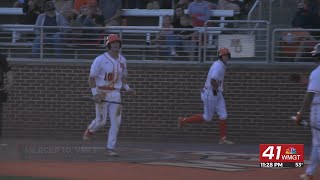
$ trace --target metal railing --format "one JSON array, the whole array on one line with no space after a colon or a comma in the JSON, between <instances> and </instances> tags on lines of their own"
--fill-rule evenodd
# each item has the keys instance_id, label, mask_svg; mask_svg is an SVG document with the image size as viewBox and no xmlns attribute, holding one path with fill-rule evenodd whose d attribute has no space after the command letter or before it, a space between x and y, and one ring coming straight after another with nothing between
<instances>
[{"instance_id":1,"label":"metal railing","mask_svg":"<svg viewBox=\"0 0 320 180\"><path fill-rule=\"evenodd\" d=\"M222 42L223 37L231 37L231 34L246 35L240 38L249 37L247 32L260 32L266 36L265 27L253 29L248 27L236 28L228 27L229 25L233 26L232 23L243 23L240 21L211 21L214 23L224 23L228 26L224 28L215 26L197 27L189 29L169 28L163 28L156 26L145 27L137 26L131 26L95 27L37 27L30 25L0 25L0 48L6 52L9 57L18 58L35 58L46 59L50 58L71 59L91 59L106 51L104 43L104 39L108 34L115 33L119 34L123 41L122 51L128 60L140 60L153 61L157 60L166 61L192 61L194 62L207 61L206 57L215 58L217 49ZM242 50L242 56L236 57L245 60L249 58L254 58L256 62L261 56L249 57L251 55ZM178 31L189 32L194 32L187 38L177 33ZM251 45L250 54L258 54L261 52L252 52L257 49ZM247 23L266 23L263 21L242 21ZM240 41L234 43L240 43L242 47L246 47L246 41ZM255 42L262 40L263 36L259 36ZM38 29L38 34L33 33L35 28ZM55 28L58 32L52 33ZM204 37L208 39L203 42Z\"/></svg>"},{"instance_id":2,"label":"metal railing","mask_svg":"<svg viewBox=\"0 0 320 180\"><path fill-rule=\"evenodd\" d=\"M248 13L248 17L247 18L248 20L252 20L252 16L255 11L257 7L259 7L258 16L259 20L261 20L262 14L262 9L261 11L262 7L262 1L260 0L256 0L255 2Z\"/></svg>"},{"instance_id":3,"label":"metal railing","mask_svg":"<svg viewBox=\"0 0 320 180\"><path fill-rule=\"evenodd\" d=\"M266 1L260 0L256 0L254 4L252 6L249 12L248 13L247 20L265 20L269 21L270 25L272 22L272 16L273 4L274 0L264 0ZM266 18L262 18L263 8L268 10L268 13ZM258 15L257 18L254 19L253 17L255 12L257 12Z\"/></svg>"},{"instance_id":4,"label":"metal railing","mask_svg":"<svg viewBox=\"0 0 320 180\"><path fill-rule=\"evenodd\" d=\"M320 29L314 29L291 28L287 29L277 29L273 30L272 35L272 62L308 62L313 61L311 55L310 51L312 51L315 45L320 42Z\"/></svg>"},{"instance_id":5,"label":"metal railing","mask_svg":"<svg viewBox=\"0 0 320 180\"><path fill-rule=\"evenodd\" d=\"M115 26L106 28L90 27L47 27L43 26L39 27L34 26L14 25L0 25L0 47L9 57L20 58L38 58L42 59L46 58L75 59L91 59L106 51L105 41L104 38L111 33L117 33L122 38L123 44L121 50L126 56L127 60L159 60L200 61L198 54L199 50L197 44L200 44L199 41L200 36L196 36L202 29L194 28L185 29L181 28L165 28L155 27ZM195 36L186 37L175 33L180 31L189 32L194 32ZM34 33L34 29L37 29L37 33Z\"/></svg>"},{"instance_id":6,"label":"metal railing","mask_svg":"<svg viewBox=\"0 0 320 180\"><path fill-rule=\"evenodd\" d=\"M276 29L270 34L269 21L258 21L228 20L223 21L215 20L205 22L205 27L190 28L186 29L170 28L161 28L157 26L144 27L126 26L100 27L58 27L59 33L48 32L49 29L53 30L55 27L36 27L32 25L0 25L0 47L2 52L13 58L60 59L79 59L90 60L107 51L104 38L111 33L116 33L120 35L123 41L121 51L128 60L149 61L210 62L217 58L217 50L221 47L228 47L232 54L233 62L262 62L266 63L287 62L306 62L313 61L309 53L316 43L320 42L320 29ZM180 31L193 33L187 39L176 33ZM214 26L220 23L225 23L225 28ZM34 34L34 28L39 28L38 35ZM42 36L39 34L47 34Z\"/></svg>"}]
</instances>

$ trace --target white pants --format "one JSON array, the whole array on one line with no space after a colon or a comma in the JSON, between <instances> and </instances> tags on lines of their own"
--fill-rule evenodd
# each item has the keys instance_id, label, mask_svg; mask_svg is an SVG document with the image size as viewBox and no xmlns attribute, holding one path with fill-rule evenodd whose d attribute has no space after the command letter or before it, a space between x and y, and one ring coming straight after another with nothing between
<instances>
[{"instance_id":1,"label":"white pants","mask_svg":"<svg viewBox=\"0 0 320 180\"><path fill-rule=\"evenodd\" d=\"M114 149L116 145L117 137L121 122L122 105L111 103L98 103L100 104L95 104L96 113L96 117L91 123L88 127L89 131L91 132L95 132L106 125L107 117L109 114L110 122L110 126L107 144L107 148L110 149ZM120 90L113 90L111 91L103 91L106 93L105 100L112 101L121 102L121 95L119 91Z\"/></svg>"},{"instance_id":2,"label":"white pants","mask_svg":"<svg viewBox=\"0 0 320 180\"><path fill-rule=\"evenodd\" d=\"M320 132L319 130L311 129L312 133L312 149L310 158L311 164L307 167L306 172L307 175L313 175L318 165L320 156ZM320 104L316 104L311 106L310 117L310 121L311 125L315 127L320 128Z\"/></svg>"},{"instance_id":3,"label":"white pants","mask_svg":"<svg viewBox=\"0 0 320 180\"><path fill-rule=\"evenodd\" d=\"M212 120L215 113L217 113L219 117L220 120L226 120L227 118L227 114L225 102L224 98L221 92L218 92L216 96L214 96L212 90L208 89L205 89L201 91L201 98L203 102L204 110L203 116L204 120L209 121L211 121Z\"/></svg>"}]
</instances>

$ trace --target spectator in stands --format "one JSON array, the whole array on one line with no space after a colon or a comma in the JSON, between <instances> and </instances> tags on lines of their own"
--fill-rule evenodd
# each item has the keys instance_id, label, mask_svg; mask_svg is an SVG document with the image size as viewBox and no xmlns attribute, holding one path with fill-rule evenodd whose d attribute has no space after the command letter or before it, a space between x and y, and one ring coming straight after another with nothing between
<instances>
[{"instance_id":1,"label":"spectator in stands","mask_svg":"<svg viewBox=\"0 0 320 180\"><path fill-rule=\"evenodd\" d=\"M241 14L243 15L247 15L253 5L255 1L253 0L243 0L243 6L241 7L240 5Z\"/></svg>"},{"instance_id":2,"label":"spectator in stands","mask_svg":"<svg viewBox=\"0 0 320 180\"><path fill-rule=\"evenodd\" d=\"M73 20L73 9L72 11L73 7L73 0L53 0L54 4L55 4L56 12L57 12L63 15L69 23Z\"/></svg>"},{"instance_id":3,"label":"spectator in stands","mask_svg":"<svg viewBox=\"0 0 320 180\"><path fill-rule=\"evenodd\" d=\"M149 2L146 7L146 9L150 9L148 10L153 9L160 9L160 8L158 0L149 0Z\"/></svg>"},{"instance_id":4,"label":"spectator in stands","mask_svg":"<svg viewBox=\"0 0 320 180\"><path fill-rule=\"evenodd\" d=\"M305 28L306 29L320 29L320 23L319 18L320 20L320 14L319 12L320 8L318 6L317 2L314 0L305 0L303 4L299 4L298 6L298 10L295 15L292 21L292 25L293 24L297 27ZM319 36L319 33L312 31L314 32L309 32L314 36Z\"/></svg>"},{"instance_id":5,"label":"spectator in stands","mask_svg":"<svg viewBox=\"0 0 320 180\"><path fill-rule=\"evenodd\" d=\"M96 14L101 14L101 10L98 7L98 5L97 0L74 0L74 2L72 12L73 18L72 16L72 21L77 21L82 24L84 20L87 15L88 11L90 8L91 7L95 7L97 11L96 10Z\"/></svg>"},{"instance_id":6,"label":"spectator in stands","mask_svg":"<svg viewBox=\"0 0 320 180\"><path fill-rule=\"evenodd\" d=\"M119 0L100 0L99 3L99 8L100 8L105 19L105 22L106 26L119 26L121 23L121 18L122 2Z\"/></svg>"},{"instance_id":7,"label":"spectator in stands","mask_svg":"<svg viewBox=\"0 0 320 180\"><path fill-rule=\"evenodd\" d=\"M88 6L88 9L82 22L83 26L88 27L104 27L105 23L104 22L104 16L98 13L97 6L93 4L92 4ZM87 39L86 42L91 39L94 42L96 42L97 37L101 35L98 35L103 32L103 30L89 29L83 31L84 33L84 38Z\"/></svg>"},{"instance_id":8,"label":"spectator in stands","mask_svg":"<svg viewBox=\"0 0 320 180\"><path fill-rule=\"evenodd\" d=\"M236 0L219 0L218 3L218 7L216 8L223 10L234 10L236 12L240 12L240 5L239 7L240 2Z\"/></svg>"},{"instance_id":9,"label":"spectator in stands","mask_svg":"<svg viewBox=\"0 0 320 180\"><path fill-rule=\"evenodd\" d=\"M33 56L38 56L40 51L40 47L41 35L43 39L43 43L53 43L54 48L57 56L61 55L61 50L62 36L62 32L66 32L69 30L62 28L43 28L43 32L41 34L41 29L36 27L34 31L35 31L36 37L33 44L32 49ZM63 26L67 26L69 25L64 16L59 13L55 12L55 7L53 1L47 1L44 6L44 8L45 12L39 15L36 22L35 26L46 26L50 27Z\"/></svg>"},{"instance_id":10,"label":"spectator in stands","mask_svg":"<svg viewBox=\"0 0 320 180\"><path fill-rule=\"evenodd\" d=\"M25 0L23 4L23 11L25 14L23 18L21 23L24 24L35 24L38 16L43 12L41 8L40 1L38 0Z\"/></svg>"},{"instance_id":11,"label":"spectator in stands","mask_svg":"<svg viewBox=\"0 0 320 180\"><path fill-rule=\"evenodd\" d=\"M305 0L304 3L299 3L298 5L298 9L299 9L294 18L292 21L292 27L296 29L300 29L303 31L293 31L283 32L282 37L280 44L280 55L284 57L291 58L290 61L293 57L294 61L300 61L302 57L306 57L311 53L309 53L317 42L317 41L315 37L314 31L307 32L309 31L304 31L301 29L306 28L310 28L312 29L317 27L318 21L315 19L319 18L317 14L314 12L310 11L309 5L310 1ZM315 22L312 21L317 21Z\"/></svg>"},{"instance_id":12,"label":"spectator in stands","mask_svg":"<svg viewBox=\"0 0 320 180\"><path fill-rule=\"evenodd\" d=\"M184 28L184 30L174 31L177 36L176 36L178 41L178 45L181 45L184 52L186 52L189 58L189 60L193 60L194 56L194 52L196 43L195 43L194 39L194 35L196 35L196 31L194 30L185 30L186 29L190 29L194 28L191 24L191 17L188 15L184 15L180 18L181 26L180 28Z\"/></svg>"},{"instance_id":13,"label":"spectator in stands","mask_svg":"<svg viewBox=\"0 0 320 180\"><path fill-rule=\"evenodd\" d=\"M123 7L123 8L128 9L144 9L146 6L148 2L148 0L124 0L122 1Z\"/></svg>"},{"instance_id":14,"label":"spectator in stands","mask_svg":"<svg viewBox=\"0 0 320 180\"><path fill-rule=\"evenodd\" d=\"M82 9L87 7L87 5L92 4L97 4L97 0L74 0L73 7L73 13L75 14L79 14L81 10Z\"/></svg>"},{"instance_id":15,"label":"spectator in stands","mask_svg":"<svg viewBox=\"0 0 320 180\"><path fill-rule=\"evenodd\" d=\"M210 13L208 4L206 3L202 0L195 0L189 4L188 10L190 17L191 15L192 21L192 25L195 27L203 27L205 22L210 19Z\"/></svg>"},{"instance_id":16,"label":"spectator in stands","mask_svg":"<svg viewBox=\"0 0 320 180\"><path fill-rule=\"evenodd\" d=\"M179 28L181 27L180 18L185 14L184 11L183 7L185 7L181 4L179 4L175 6L173 18L172 17L173 21L172 19L172 24L174 28Z\"/></svg>"},{"instance_id":17,"label":"spectator in stands","mask_svg":"<svg viewBox=\"0 0 320 180\"><path fill-rule=\"evenodd\" d=\"M160 0L160 9L172 9L173 8L172 5L172 0Z\"/></svg>"},{"instance_id":18,"label":"spectator in stands","mask_svg":"<svg viewBox=\"0 0 320 180\"><path fill-rule=\"evenodd\" d=\"M101 11L99 10L95 1L89 1L88 4L83 4L79 9L78 15L76 19L76 20L85 26L91 26L92 23L93 25L94 20L97 15L101 15Z\"/></svg>"},{"instance_id":19,"label":"spectator in stands","mask_svg":"<svg viewBox=\"0 0 320 180\"><path fill-rule=\"evenodd\" d=\"M190 1L188 0L179 0L176 4L175 2L175 6L179 6L183 8L184 9L188 9L188 5L189 7Z\"/></svg>"},{"instance_id":20,"label":"spectator in stands","mask_svg":"<svg viewBox=\"0 0 320 180\"><path fill-rule=\"evenodd\" d=\"M170 29L164 29L166 30L161 30L157 35L154 41L154 44L159 45L166 45L169 47L170 53L167 55L176 56L177 56L177 54L175 50L176 42L176 38L174 34L174 31ZM173 28L172 24L171 23L171 17L168 15L167 15L163 17L163 23L162 28ZM158 51L159 53L159 48Z\"/></svg>"},{"instance_id":21,"label":"spectator in stands","mask_svg":"<svg viewBox=\"0 0 320 180\"><path fill-rule=\"evenodd\" d=\"M13 7L20 8L22 8L25 1L26 0L17 0L13 5Z\"/></svg>"},{"instance_id":22,"label":"spectator in stands","mask_svg":"<svg viewBox=\"0 0 320 180\"><path fill-rule=\"evenodd\" d=\"M203 2L207 3L210 10L217 9L218 7L217 8L217 3L214 2L216 1L210 0L206 0Z\"/></svg>"},{"instance_id":23,"label":"spectator in stands","mask_svg":"<svg viewBox=\"0 0 320 180\"><path fill-rule=\"evenodd\" d=\"M280 56L288 59L288 57L290 61L300 61L303 57L307 57L310 56L310 50L317 42L311 34L307 31L291 31L289 32L285 32L282 34L282 38L280 42L280 49L279 54ZM295 27L295 29L300 29L297 27Z\"/></svg>"}]
</instances>

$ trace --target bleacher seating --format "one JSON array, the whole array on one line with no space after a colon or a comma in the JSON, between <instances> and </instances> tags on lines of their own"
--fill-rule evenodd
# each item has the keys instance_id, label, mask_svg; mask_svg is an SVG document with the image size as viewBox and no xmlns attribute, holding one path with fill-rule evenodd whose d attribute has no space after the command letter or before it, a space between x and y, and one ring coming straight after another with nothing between
<instances>
[{"instance_id":1,"label":"bleacher seating","mask_svg":"<svg viewBox=\"0 0 320 180\"><path fill-rule=\"evenodd\" d=\"M172 9L161 9L157 10L139 9L122 9L122 16L127 17L125 16L144 17L159 17L159 26L162 26L163 16L168 15L172 16L174 12L174 10ZM211 17L220 17L220 20L224 20L227 17L232 17L238 13L231 10L211 10ZM24 14L22 10L22 8L10 8L8 8L4 7L0 8L0 15L22 15ZM186 15L188 12L186 9L185 11ZM221 27L223 27L223 25L225 24L221 23Z\"/></svg>"},{"instance_id":2,"label":"bleacher seating","mask_svg":"<svg viewBox=\"0 0 320 180\"><path fill-rule=\"evenodd\" d=\"M166 14L172 16L175 11L172 9L161 9L157 10L139 9L122 9L122 16L127 17L159 17L159 22L158 26L154 26L155 30L150 30L151 26L148 26L148 31L143 27L138 27L130 26L135 29L131 29L119 27L108 27L108 32L117 32L121 29L120 33L142 33L146 35L145 38L146 42L150 42L151 36L152 33L156 33L160 30L157 28L162 26L163 18ZM0 26L0 30L6 32L12 32L12 42L11 46L20 46L16 43L17 39L17 34L26 33L32 33L34 28L33 25L23 25L23 26L12 24L4 24ZM220 17L220 20L224 20L227 17L233 17L236 13L231 10L211 10L211 17ZM19 15L17 16L23 15L22 8L1 7L0 10L0 15ZM219 33L220 31L214 28L213 28L211 33ZM220 23L220 27L224 27L224 23ZM196 29L201 32L201 27ZM186 9L184 13L189 13ZM19 28L16 27L19 26Z\"/></svg>"},{"instance_id":3,"label":"bleacher seating","mask_svg":"<svg viewBox=\"0 0 320 180\"><path fill-rule=\"evenodd\" d=\"M167 15L171 16L175 13L173 9L161 9L157 10L139 9L122 9L122 17L133 17L137 18L142 17L150 17L159 18L158 25L156 26L115 26L106 28L106 32L110 33L129 34L133 34L144 35L145 37L144 43L139 44L140 48L150 48L151 37L158 33L161 27L162 27L163 17ZM2 24L0 27L0 31L4 33L11 33L12 41L8 41L1 43L1 45L10 48L14 49L15 47L19 48L22 47L31 46L31 42L19 41L19 34L33 34L34 26L32 25L24 25L22 26L18 24ZM211 10L211 17L217 17L223 20L227 17L234 17L237 13L232 10ZM19 16L23 15L22 8L13 8L9 7L5 8L1 7L0 10L0 15L6 15ZM212 39L213 35L220 34L221 32L219 28L223 28L225 23L220 23L219 27L209 27L205 30L209 33L209 46L213 47ZM196 30L200 33L204 32L204 27L197 27ZM132 47L129 45L125 45L129 48ZM185 11L186 15L188 12L186 9ZM138 47L136 44L134 48Z\"/></svg>"}]
</instances>

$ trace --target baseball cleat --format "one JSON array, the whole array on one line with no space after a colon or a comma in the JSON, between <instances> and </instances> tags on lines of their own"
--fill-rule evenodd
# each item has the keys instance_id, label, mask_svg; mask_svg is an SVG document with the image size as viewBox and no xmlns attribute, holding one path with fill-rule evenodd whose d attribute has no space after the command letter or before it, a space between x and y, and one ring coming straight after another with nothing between
<instances>
[{"instance_id":1,"label":"baseball cleat","mask_svg":"<svg viewBox=\"0 0 320 180\"><path fill-rule=\"evenodd\" d=\"M220 139L219 144L233 144L235 143L229 140L226 139L228 138L224 137Z\"/></svg>"},{"instance_id":2,"label":"baseball cleat","mask_svg":"<svg viewBox=\"0 0 320 180\"><path fill-rule=\"evenodd\" d=\"M83 136L83 140L86 141L91 140L93 133L88 130L90 129L86 129L86 130Z\"/></svg>"},{"instance_id":3,"label":"baseball cleat","mask_svg":"<svg viewBox=\"0 0 320 180\"><path fill-rule=\"evenodd\" d=\"M185 118L181 117L178 117L177 128L179 129L183 129L184 124L183 121Z\"/></svg>"},{"instance_id":4,"label":"baseball cleat","mask_svg":"<svg viewBox=\"0 0 320 180\"><path fill-rule=\"evenodd\" d=\"M302 174L301 176L300 174L300 179L303 180L313 180L313 176L312 175Z\"/></svg>"},{"instance_id":5,"label":"baseball cleat","mask_svg":"<svg viewBox=\"0 0 320 180\"><path fill-rule=\"evenodd\" d=\"M107 156L115 157L120 155L119 154L113 150L111 149L107 149L105 153Z\"/></svg>"}]
</instances>

